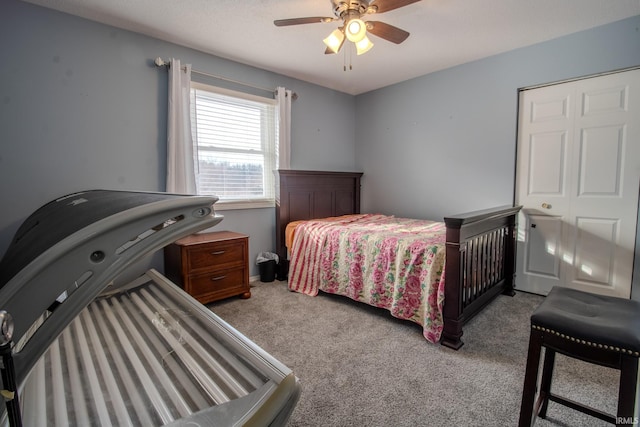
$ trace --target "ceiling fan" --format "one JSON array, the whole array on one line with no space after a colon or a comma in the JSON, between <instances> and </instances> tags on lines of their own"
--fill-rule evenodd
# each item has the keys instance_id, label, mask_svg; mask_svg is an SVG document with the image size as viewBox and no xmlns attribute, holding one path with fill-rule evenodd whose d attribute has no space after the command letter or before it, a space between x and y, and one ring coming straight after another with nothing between
<instances>
[{"instance_id":1,"label":"ceiling fan","mask_svg":"<svg viewBox=\"0 0 640 427\"><path fill-rule=\"evenodd\" d=\"M342 21L342 26L336 29L323 41L327 47L324 54L331 54L339 52L346 38L355 44L357 55L361 55L372 48L373 44L367 36L367 32L386 40L398 44L402 43L409 36L409 32L380 21L365 21L361 19L367 15L379 14L412 4L421 0L375 0L371 1L361 0L331 0L335 17L307 17L275 20L274 25L279 26L285 26L314 23L324 23Z\"/></svg>"}]
</instances>

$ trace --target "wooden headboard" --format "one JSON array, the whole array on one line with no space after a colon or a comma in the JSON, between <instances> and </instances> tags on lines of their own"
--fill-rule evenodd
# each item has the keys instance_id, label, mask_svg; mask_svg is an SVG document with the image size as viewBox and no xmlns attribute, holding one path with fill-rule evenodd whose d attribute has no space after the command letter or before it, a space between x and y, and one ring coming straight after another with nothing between
<instances>
[{"instance_id":1,"label":"wooden headboard","mask_svg":"<svg viewBox=\"0 0 640 427\"><path fill-rule=\"evenodd\" d=\"M285 246L285 230L288 222L351 214L360 213L360 179L363 172L339 172L295 170L278 170L278 177L280 186L279 197L276 203L276 250L281 259L287 259L287 250Z\"/></svg>"}]
</instances>

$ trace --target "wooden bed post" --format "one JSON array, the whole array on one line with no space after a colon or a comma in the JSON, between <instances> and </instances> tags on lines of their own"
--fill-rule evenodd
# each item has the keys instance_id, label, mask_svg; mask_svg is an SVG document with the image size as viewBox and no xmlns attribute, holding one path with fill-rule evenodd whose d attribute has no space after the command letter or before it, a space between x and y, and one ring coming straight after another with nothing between
<instances>
[{"instance_id":1,"label":"wooden bed post","mask_svg":"<svg viewBox=\"0 0 640 427\"><path fill-rule=\"evenodd\" d=\"M462 328L464 323L462 301L462 295L463 272L461 266L461 253L464 248L460 248L460 230L462 223L449 223L445 217L445 222L447 227L446 234L445 277L445 302L443 310L444 324L444 328L441 337L441 344L447 347L457 350L463 345L461 338L463 333Z\"/></svg>"},{"instance_id":2,"label":"wooden bed post","mask_svg":"<svg viewBox=\"0 0 640 427\"><path fill-rule=\"evenodd\" d=\"M507 243L506 259L505 284L503 294L510 296L515 296L515 291L514 289L515 285L516 269L517 223L517 213L509 218L508 231L506 245Z\"/></svg>"}]
</instances>

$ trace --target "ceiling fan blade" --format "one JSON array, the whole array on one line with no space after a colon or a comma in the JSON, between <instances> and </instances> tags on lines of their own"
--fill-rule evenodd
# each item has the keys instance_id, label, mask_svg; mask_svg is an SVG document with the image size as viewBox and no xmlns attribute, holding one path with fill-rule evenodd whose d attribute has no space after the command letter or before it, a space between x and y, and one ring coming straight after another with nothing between
<instances>
[{"instance_id":1,"label":"ceiling fan blade","mask_svg":"<svg viewBox=\"0 0 640 427\"><path fill-rule=\"evenodd\" d=\"M409 5L416 2L421 0L374 0L370 5L370 7L374 7L376 11L375 13L382 13L386 12L402 7Z\"/></svg>"},{"instance_id":2,"label":"ceiling fan blade","mask_svg":"<svg viewBox=\"0 0 640 427\"><path fill-rule=\"evenodd\" d=\"M367 21L366 23L368 32L379 37L394 43L399 44L406 40L411 33L391 25L378 21Z\"/></svg>"},{"instance_id":3,"label":"ceiling fan blade","mask_svg":"<svg viewBox=\"0 0 640 427\"><path fill-rule=\"evenodd\" d=\"M274 24L277 26L286 26L303 24L318 23L324 23L333 21L336 19L329 17L305 17L303 18L296 18L286 19L274 20Z\"/></svg>"}]
</instances>

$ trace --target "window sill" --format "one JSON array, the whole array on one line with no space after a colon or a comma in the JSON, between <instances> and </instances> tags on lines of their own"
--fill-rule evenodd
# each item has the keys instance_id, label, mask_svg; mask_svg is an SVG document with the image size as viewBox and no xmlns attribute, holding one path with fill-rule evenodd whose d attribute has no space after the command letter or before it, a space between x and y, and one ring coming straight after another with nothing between
<instances>
[{"instance_id":1,"label":"window sill","mask_svg":"<svg viewBox=\"0 0 640 427\"><path fill-rule=\"evenodd\" d=\"M253 202L245 201L219 201L214 204L215 211L233 210L246 209L267 208L271 208L275 207L275 203L272 199L271 201L257 201Z\"/></svg>"}]
</instances>

